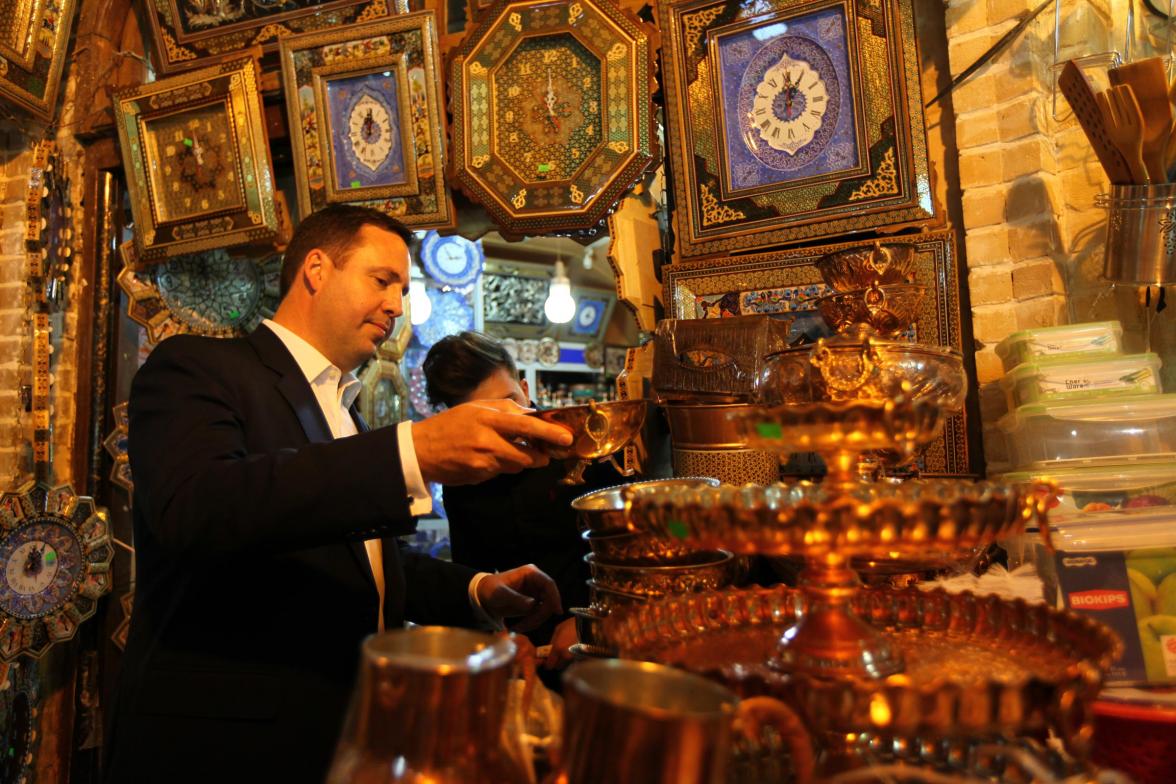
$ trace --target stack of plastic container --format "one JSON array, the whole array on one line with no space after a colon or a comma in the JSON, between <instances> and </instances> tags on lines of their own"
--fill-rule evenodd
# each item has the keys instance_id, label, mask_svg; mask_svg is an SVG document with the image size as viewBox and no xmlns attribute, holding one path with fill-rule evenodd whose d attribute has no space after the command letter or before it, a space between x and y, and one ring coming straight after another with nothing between
<instances>
[{"instance_id":1,"label":"stack of plastic container","mask_svg":"<svg viewBox=\"0 0 1176 784\"><path fill-rule=\"evenodd\" d=\"M1001 477L1007 481L1049 479L1059 488L1050 516L1057 552L1050 556L1039 550L1036 564L1046 584L1047 597L1072 610L1088 613L1117 630L1127 647L1109 681L1125 683L1176 682L1176 394L1163 394L1159 380L1160 359L1154 354L1124 355L1119 322L1100 322L1017 332L995 348L1006 369L1001 384L1009 400L1009 413L998 423L1005 436L1012 469Z\"/></svg>"}]
</instances>

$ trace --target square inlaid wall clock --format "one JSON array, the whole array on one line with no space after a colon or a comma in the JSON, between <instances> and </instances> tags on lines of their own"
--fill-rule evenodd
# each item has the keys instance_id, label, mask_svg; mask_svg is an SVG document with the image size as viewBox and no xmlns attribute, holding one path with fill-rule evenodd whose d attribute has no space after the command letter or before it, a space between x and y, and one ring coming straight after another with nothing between
<instances>
[{"instance_id":1,"label":"square inlaid wall clock","mask_svg":"<svg viewBox=\"0 0 1176 784\"><path fill-rule=\"evenodd\" d=\"M22 0L5 4L5 22L0 27L0 99L18 106L42 120L51 121L55 113L61 73L66 59L70 28L77 9L76 0Z\"/></svg>"},{"instance_id":2,"label":"square inlaid wall clock","mask_svg":"<svg viewBox=\"0 0 1176 784\"><path fill-rule=\"evenodd\" d=\"M816 308L815 299L832 292L823 281L814 263L824 254L871 245L870 241L828 245L748 255L718 267L710 260L697 260L663 267L668 317L686 319L785 313L794 319L792 333L814 339L831 334ZM928 287L913 326L904 337L913 341L963 349L955 231L946 230L887 238L886 244L913 244L915 251L914 282ZM928 474L974 475L978 456L971 450L979 445L969 438L968 418L975 415L974 399L971 408L949 419L941 438L929 445L921 459L921 469Z\"/></svg>"},{"instance_id":3,"label":"square inlaid wall clock","mask_svg":"<svg viewBox=\"0 0 1176 784\"><path fill-rule=\"evenodd\" d=\"M257 63L251 56L123 90L115 94L117 123L135 227L134 237L141 263L150 263L178 255L237 245L272 241L277 235L279 219L275 207L275 187L261 107Z\"/></svg>"},{"instance_id":4,"label":"square inlaid wall clock","mask_svg":"<svg viewBox=\"0 0 1176 784\"><path fill-rule=\"evenodd\" d=\"M539 234L580 232L595 229L656 156L656 133L651 98L654 82L652 61L656 32L606 0L499 0L455 53L450 72L453 170L456 184L489 212L503 234L513 237Z\"/></svg>"},{"instance_id":5,"label":"square inlaid wall clock","mask_svg":"<svg viewBox=\"0 0 1176 784\"><path fill-rule=\"evenodd\" d=\"M667 125L676 198L676 233L681 256L714 255L812 240L888 226L927 223L934 218L911 0L756 0L734 3L723 0L660 0L658 8L663 38Z\"/></svg>"},{"instance_id":6,"label":"square inlaid wall clock","mask_svg":"<svg viewBox=\"0 0 1176 784\"><path fill-rule=\"evenodd\" d=\"M155 51L155 61L160 73L169 74L236 56L241 50L260 45L266 53L277 51L279 38L289 35L324 30L380 19L408 11L408 0L146 0L145 7Z\"/></svg>"},{"instance_id":7,"label":"square inlaid wall clock","mask_svg":"<svg viewBox=\"0 0 1176 784\"><path fill-rule=\"evenodd\" d=\"M280 43L282 68L301 214L306 215L331 203L356 203L382 210L414 228L451 227L455 214L444 176L444 129L441 98L441 66L437 43L436 17L432 11L423 11L356 26L283 38Z\"/></svg>"}]
</instances>

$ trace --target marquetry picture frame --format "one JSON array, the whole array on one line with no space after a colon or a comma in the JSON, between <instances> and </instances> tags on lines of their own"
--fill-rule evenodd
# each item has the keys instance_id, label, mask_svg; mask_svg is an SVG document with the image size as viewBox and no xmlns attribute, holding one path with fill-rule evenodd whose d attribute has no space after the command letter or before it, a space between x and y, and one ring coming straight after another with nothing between
<instances>
[{"instance_id":1,"label":"marquetry picture frame","mask_svg":"<svg viewBox=\"0 0 1176 784\"><path fill-rule=\"evenodd\" d=\"M45 122L51 122L55 115L62 71L66 60L71 26L77 11L77 0L35 0L31 2L12 3L6 9L8 16L0 35L0 99L18 107Z\"/></svg>"},{"instance_id":2,"label":"marquetry picture frame","mask_svg":"<svg viewBox=\"0 0 1176 784\"><path fill-rule=\"evenodd\" d=\"M815 339L831 333L816 308L815 299L833 291L824 282L814 263L826 254L873 245L873 241L860 241L753 254L719 265L704 259L667 266L662 269L668 318L689 319L782 313L794 318L791 337ZM944 230L886 238L886 244L911 244L915 249L914 282L928 287L913 326L903 335L906 339L932 345L949 346L968 354L972 349L963 345L956 231ZM950 418L940 439L929 445L921 459L921 470L927 474L965 476L976 474L978 445L969 438L969 407L963 412Z\"/></svg>"},{"instance_id":3,"label":"marquetry picture frame","mask_svg":"<svg viewBox=\"0 0 1176 784\"><path fill-rule=\"evenodd\" d=\"M286 0L282 2L241 2L217 3L210 0L148 0L143 4L153 45L154 62L160 74L167 75L233 58L243 49L259 46L266 55L276 52L280 38L290 35L335 29L385 18L408 11L408 0Z\"/></svg>"}]
</instances>

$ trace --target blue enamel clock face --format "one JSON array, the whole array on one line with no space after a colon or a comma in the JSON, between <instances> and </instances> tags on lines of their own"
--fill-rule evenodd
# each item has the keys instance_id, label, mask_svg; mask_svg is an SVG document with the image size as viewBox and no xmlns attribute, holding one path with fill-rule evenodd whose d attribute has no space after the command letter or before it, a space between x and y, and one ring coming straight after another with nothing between
<instances>
[{"instance_id":1,"label":"blue enamel clock face","mask_svg":"<svg viewBox=\"0 0 1176 784\"><path fill-rule=\"evenodd\" d=\"M437 282L455 289L467 291L474 285L481 276L484 264L484 253L480 242L471 242L459 236L442 237L433 230L426 234L421 246L421 261L426 272Z\"/></svg>"},{"instance_id":2,"label":"blue enamel clock face","mask_svg":"<svg viewBox=\"0 0 1176 784\"><path fill-rule=\"evenodd\" d=\"M18 619L31 620L55 611L67 602L72 596L84 569L83 548L74 532L55 517L48 516L40 518L34 518L7 536L0 546L0 610Z\"/></svg>"},{"instance_id":3,"label":"blue enamel clock face","mask_svg":"<svg viewBox=\"0 0 1176 784\"><path fill-rule=\"evenodd\" d=\"M571 332L576 335L584 335L595 336L599 329L606 307L605 301L581 297L577 303L577 311L571 325Z\"/></svg>"}]
</instances>

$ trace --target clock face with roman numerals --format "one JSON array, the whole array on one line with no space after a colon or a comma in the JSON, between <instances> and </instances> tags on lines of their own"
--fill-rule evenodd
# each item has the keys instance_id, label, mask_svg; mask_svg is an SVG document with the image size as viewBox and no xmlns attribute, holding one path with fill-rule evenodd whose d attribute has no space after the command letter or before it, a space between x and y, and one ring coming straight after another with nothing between
<instances>
[{"instance_id":1,"label":"clock face with roman numerals","mask_svg":"<svg viewBox=\"0 0 1176 784\"><path fill-rule=\"evenodd\" d=\"M822 125L828 106L828 94L823 80L808 62L786 55L768 70L756 88L751 120L754 131L761 141L774 149L793 154L811 142Z\"/></svg>"},{"instance_id":2,"label":"clock face with roman numerals","mask_svg":"<svg viewBox=\"0 0 1176 784\"><path fill-rule=\"evenodd\" d=\"M741 135L743 143L755 159L778 172L795 172L811 164L830 145L838 126L842 86L829 55L818 41L799 35L784 35L770 41L751 58L741 80L738 102L741 112Z\"/></svg>"}]
</instances>

